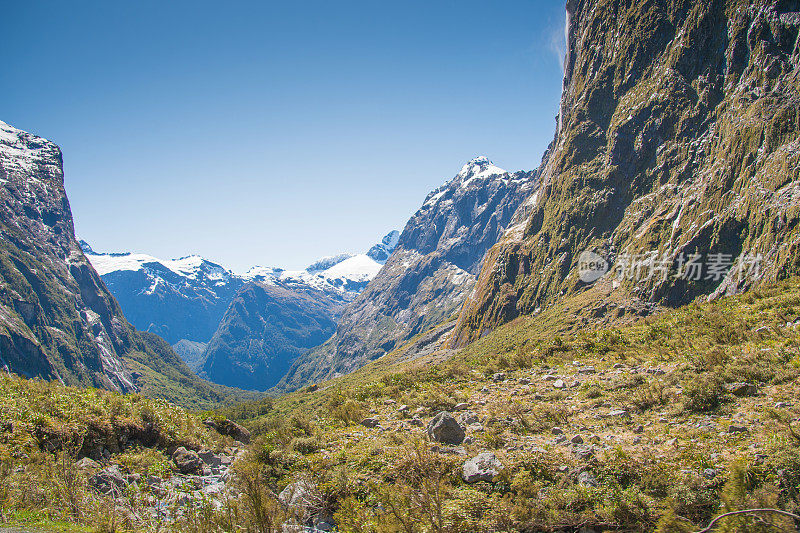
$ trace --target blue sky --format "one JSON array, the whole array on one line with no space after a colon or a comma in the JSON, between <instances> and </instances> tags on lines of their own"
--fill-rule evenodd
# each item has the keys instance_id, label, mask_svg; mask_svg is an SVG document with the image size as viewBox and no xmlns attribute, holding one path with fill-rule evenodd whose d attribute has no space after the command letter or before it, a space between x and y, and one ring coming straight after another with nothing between
<instances>
[{"instance_id":1,"label":"blue sky","mask_svg":"<svg viewBox=\"0 0 800 533\"><path fill-rule=\"evenodd\" d=\"M321 255L365 249L392 228L400 229L430 191L454 175L469 158L484 154L506 170L535 168L553 135L561 84L564 13L563 1L411 1L199 2L16 2L5 6L0 26L4 44L4 62L0 79L1 120L58 142L64 153L66 183L78 234L101 251L140 251L167 258L197 253L239 271L255 264L301 268Z\"/></svg>"}]
</instances>

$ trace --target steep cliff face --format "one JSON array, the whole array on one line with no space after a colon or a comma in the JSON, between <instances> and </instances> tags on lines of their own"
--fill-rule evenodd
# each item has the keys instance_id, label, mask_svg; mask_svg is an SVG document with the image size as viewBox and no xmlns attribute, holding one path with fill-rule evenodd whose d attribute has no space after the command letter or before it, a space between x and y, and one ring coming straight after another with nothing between
<instances>
[{"instance_id":1,"label":"steep cliff face","mask_svg":"<svg viewBox=\"0 0 800 533\"><path fill-rule=\"evenodd\" d=\"M253 390L265 390L275 385L297 357L312 348L320 345L334 333L336 324L334 319L339 313L343 304L332 300L323 292L307 291L303 293L292 291L274 284L259 282L250 282L241 289L227 310L218 328L206 349L200 373L213 382Z\"/></svg>"},{"instance_id":2,"label":"steep cliff face","mask_svg":"<svg viewBox=\"0 0 800 533\"><path fill-rule=\"evenodd\" d=\"M55 144L0 122L0 286L0 364L19 374L61 380L70 384L84 383L122 391L134 390L136 386L120 355L132 350L135 339L116 302L108 293L97 275L87 261L74 237L73 221L64 188L61 152Z\"/></svg>"},{"instance_id":3,"label":"steep cliff face","mask_svg":"<svg viewBox=\"0 0 800 533\"><path fill-rule=\"evenodd\" d=\"M486 157L479 157L467 163L455 177L428 195L422 206L406 225L394 250L379 273L355 300L345 308L334 338L321 347L298 359L278 387L290 389L340 373L347 373L390 351L398 344L446 320L457 310L473 287L484 255L503 233L515 211L534 190L538 182L536 172L508 172L495 166Z\"/></svg>"},{"instance_id":4,"label":"steep cliff face","mask_svg":"<svg viewBox=\"0 0 800 533\"><path fill-rule=\"evenodd\" d=\"M649 269L654 255L667 266L646 280L626 269L614 269L596 282L599 295L617 290L640 302L677 305L701 296L735 291L798 272L798 207L800 203L800 95L798 91L800 1L726 1L572 0L568 1L568 46L558 131L543 161L540 189L499 244L489 252L472 298L464 305L452 343L463 344L521 314L532 313L562 297L585 290L588 285L578 278L577 260L583 250L594 251L613 265L635 264ZM692 254L701 254L705 269L697 280L679 267ZM712 255L734 266L720 277L708 271ZM751 269L757 256L762 255L756 270Z\"/></svg>"},{"instance_id":5,"label":"steep cliff face","mask_svg":"<svg viewBox=\"0 0 800 533\"><path fill-rule=\"evenodd\" d=\"M64 188L61 152L53 143L0 122L0 289L0 367L21 375L61 381L70 385L88 385L126 392L138 391L145 395L163 397L178 404L208 409L222 400L227 392L218 391L194 375L162 339L138 333L125 319L119 306L85 256L75 238L71 212Z\"/></svg>"}]
</instances>

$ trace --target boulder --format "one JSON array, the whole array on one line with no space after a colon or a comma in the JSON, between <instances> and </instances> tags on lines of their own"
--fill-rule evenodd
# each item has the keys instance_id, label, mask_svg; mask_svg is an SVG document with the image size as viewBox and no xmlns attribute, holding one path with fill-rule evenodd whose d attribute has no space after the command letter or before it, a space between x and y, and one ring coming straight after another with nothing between
<instances>
[{"instance_id":1,"label":"boulder","mask_svg":"<svg viewBox=\"0 0 800 533\"><path fill-rule=\"evenodd\" d=\"M375 428L379 425L379 421L378 418L372 417L368 418L363 419L360 424L365 427L371 428Z\"/></svg>"},{"instance_id":2,"label":"boulder","mask_svg":"<svg viewBox=\"0 0 800 533\"><path fill-rule=\"evenodd\" d=\"M97 472L89 478L90 485L96 490L102 494L107 495L111 495L116 497L122 494L127 486L127 482L117 466L113 465Z\"/></svg>"},{"instance_id":3,"label":"boulder","mask_svg":"<svg viewBox=\"0 0 800 533\"><path fill-rule=\"evenodd\" d=\"M172 453L172 459L179 471L183 474L188 474L201 475L203 471L204 462L196 452L188 450L184 447L180 447Z\"/></svg>"},{"instance_id":4,"label":"boulder","mask_svg":"<svg viewBox=\"0 0 800 533\"><path fill-rule=\"evenodd\" d=\"M213 429L224 436L228 436L244 444L249 444L251 439L251 435L250 431L236 423L228 419L215 419L209 418L204 421L204 425Z\"/></svg>"},{"instance_id":5,"label":"boulder","mask_svg":"<svg viewBox=\"0 0 800 533\"><path fill-rule=\"evenodd\" d=\"M758 392L757 386L751 383L741 382L736 383L731 383L725 385L726 390L731 393L738 397L755 396Z\"/></svg>"},{"instance_id":6,"label":"boulder","mask_svg":"<svg viewBox=\"0 0 800 533\"><path fill-rule=\"evenodd\" d=\"M490 452L484 452L468 460L463 464L462 471L462 477L466 483L474 483L480 481L484 481L491 482L500 472L504 467L502 463L497 459L494 453Z\"/></svg>"},{"instance_id":7,"label":"boulder","mask_svg":"<svg viewBox=\"0 0 800 533\"><path fill-rule=\"evenodd\" d=\"M450 412L442 411L433 418L427 426L427 433L429 438L434 441L449 444L457 445L462 443L465 437L465 433L464 429L453 416Z\"/></svg>"},{"instance_id":8,"label":"boulder","mask_svg":"<svg viewBox=\"0 0 800 533\"><path fill-rule=\"evenodd\" d=\"M88 457L84 457L75 463L76 468L80 471L86 472L87 471L95 471L101 468L101 466L99 463Z\"/></svg>"}]
</instances>

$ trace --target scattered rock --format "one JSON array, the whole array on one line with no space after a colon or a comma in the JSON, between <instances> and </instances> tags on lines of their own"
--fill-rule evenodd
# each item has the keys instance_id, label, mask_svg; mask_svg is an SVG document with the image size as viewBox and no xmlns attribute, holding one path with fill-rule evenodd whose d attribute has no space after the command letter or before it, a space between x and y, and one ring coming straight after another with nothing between
<instances>
[{"instance_id":1,"label":"scattered rock","mask_svg":"<svg viewBox=\"0 0 800 533\"><path fill-rule=\"evenodd\" d=\"M584 442L583 438L579 435L574 435L570 441L570 442L574 444L583 444Z\"/></svg>"},{"instance_id":2,"label":"scattered rock","mask_svg":"<svg viewBox=\"0 0 800 533\"><path fill-rule=\"evenodd\" d=\"M554 435L560 435L564 433L562 429L559 427L554 427L551 429L551 433Z\"/></svg>"},{"instance_id":3,"label":"scattered rock","mask_svg":"<svg viewBox=\"0 0 800 533\"><path fill-rule=\"evenodd\" d=\"M371 428L375 428L379 426L379 422L378 418L374 417L369 417L371 418L366 418L362 420L360 424L365 427Z\"/></svg>"},{"instance_id":4,"label":"scattered rock","mask_svg":"<svg viewBox=\"0 0 800 533\"><path fill-rule=\"evenodd\" d=\"M633 433L638 434L640 434L644 432L644 426L640 424L635 429L634 427Z\"/></svg>"},{"instance_id":5,"label":"scattered rock","mask_svg":"<svg viewBox=\"0 0 800 533\"><path fill-rule=\"evenodd\" d=\"M558 377L553 375L552 375L549 374L544 376L541 378L545 381L554 381L558 380Z\"/></svg>"},{"instance_id":6,"label":"scattered rock","mask_svg":"<svg viewBox=\"0 0 800 533\"><path fill-rule=\"evenodd\" d=\"M495 382L501 382L505 380L507 375L503 372L499 372L492 375L491 380Z\"/></svg>"},{"instance_id":7,"label":"scattered rock","mask_svg":"<svg viewBox=\"0 0 800 533\"><path fill-rule=\"evenodd\" d=\"M703 477L710 480L711 479L715 478L717 476L717 472L715 469L709 468L705 468L702 473Z\"/></svg>"},{"instance_id":8,"label":"scattered rock","mask_svg":"<svg viewBox=\"0 0 800 533\"><path fill-rule=\"evenodd\" d=\"M430 439L437 442L441 442L447 444L453 444L457 445L463 442L465 435L464 429L452 415L450 412L442 411L433 418L429 423L427 427L427 433Z\"/></svg>"},{"instance_id":9,"label":"scattered rock","mask_svg":"<svg viewBox=\"0 0 800 533\"><path fill-rule=\"evenodd\" d=\"M402 413L406 413L409 409L408 405L404 404L401 404L397 409L398 412Z\"/></svg>"},{"instance_id":10,"label":"scattered rock","mask_svg":"<svg viewBox=\"0 0 800 533\"><path fill-rule=\"evenodd\" d=\"M725 385L726 390L731 393L738 397L755 396L758 392L758 388L754 384L750 383L742 382L732 383Z\"/></svg>"},{"instance_id":11,"label":"scattered rock","mask_svg":"<svg viewBox=\"0 0 800 533\"><path fill-rule=\"evenodd\" d=\"M413 418L409 420L409 425L415 426L422 427L425 423L420 419L416 417Z\"/></svg>"},{"instance_id":12,"label":"scattered rock","mask_svg":"<svg viewBox=\"0 0 800 533\"><path fill-rule=\"evenodd\" d=\"M455 411L459 411L466 410L469 406L469 404L465 402L461 402L461 403L456 404L454 408L452 409Z\"/></svg>"},{"instance_id":13,"label":"scattered rock","mask_svg":"<svg viewBox=\"0 0 800 533\"><path fill-rule=\"evenodd\" d=\"M251 435L250 431L236 423L226 418L218 419L209 418L204 421L204 425L215 430L222 435L231 437L235 440L244 444L249 444L251 439Z\"/></svg>"},{"instance_id":14,"label":"scattered rock","mask_svg":"<svg viewBox=\"0 0 800 533\"><path fill-rule=\"evenodd\" d=\"M563 380L559 379L556 379L553 383L553 387L557 389L562 389L566 387L566 386Z\"/></svg>"},{"instance_id":15,"label":"scattered rock","mask_svg":"<svg viewBox=\"0 0 800 533\"><path fill-rule=\"evenodd\" d=\"M787 402L778 402L775 404L775 408L778 409L783 409L787 408L792 407L792 404Z\"/></svg>"},{"instance_id":16,"label":"scattered rock","mask_svg":"<svg viewBox=\"0 0 800 533\"><path fill-rule=\"evenodd\" d=\"M184 447L180 447L172 453L172 459L179 471L183 474L193 474L198 475L203 473L203 462L196 452L188 450Z\"/></svg>"},{"instance_id":17,"label":"scattered rock","mask_svg":"<svg viewBox=\"0 0 800 533\"><path fill-rule=\"evenodd\" d=\"M497 459L494 453L488 452L484 452L463 463L462 471L462 477L466 483L474 483L480 481L484 481L491 482L499 473L504 467L502 463Z\"/></svg>"},{"instance_id":18,"label":"scattered rock","mask_svg":"<svg viewBox=\"0 0 800 533\"><path fill-rule=\"evenodd\" d=\"M471 411L466 411L468 412L463 413L459 418L460 423L465 426L468 426L479 422L479 417L475 412Z\"/></svg>"}]
</instances>

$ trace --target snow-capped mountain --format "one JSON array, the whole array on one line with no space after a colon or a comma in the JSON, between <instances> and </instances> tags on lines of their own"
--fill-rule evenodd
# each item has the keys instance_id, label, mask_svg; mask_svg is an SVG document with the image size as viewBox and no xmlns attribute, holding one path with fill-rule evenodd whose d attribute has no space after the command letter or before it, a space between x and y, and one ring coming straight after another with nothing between
<instances>
[{"instance_id":1,"label":"snow-capped mountain","mask_svg":"<svg viewBox=\"0 0 800 533\"><path fill-rule=\"evenodd\" d=\"M494 165L487 157L481 156L468 161L455 176L427 195L420 209L411 218L400 235L387 236L386 243L392 251L384 266L359 296L347 305L337 326L336 335L322 346L298 357L277 388L288 390L341 373L349 372L390 351L400 343L441 323L456 312L474 286L484 255L501 237L512 222L512 216L538 186L539 176L537 171L508 172Z\"/></svg>"},{"instance_id":2,"label":"snow-capped mountain","mask_svg":"<svg viewBox=\"0 0 800 533\"><path fill-rule=\"evenodd\" d=\"M243 274L238 274L196 255L167 260L140 253L97 253L85 241L80 242L85 254L120 304L126 316L138 329L156 333L174 345L182 340L205 343L212 338L226 310L238 292L249 282L258 282L305 294L319 293L332 301L346 303L355 298L378 272L385 261L380 254L374 254L378 259L366 254L344 254L320 259L304 270L293 271L275 267L254 267ZM369 250L379 247L390 251L396 243L394 230Z\"/></svg>"}]
</instances>

